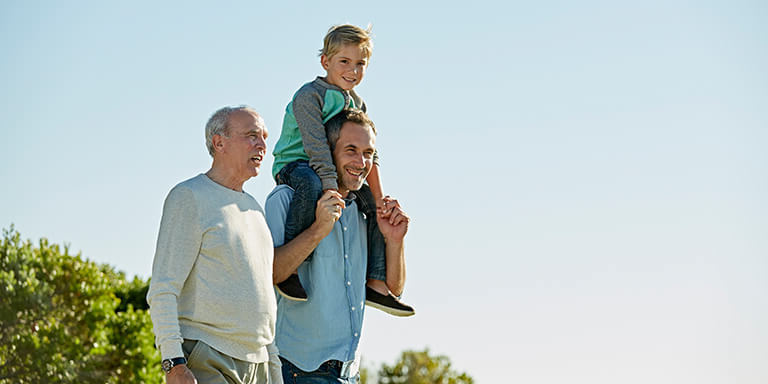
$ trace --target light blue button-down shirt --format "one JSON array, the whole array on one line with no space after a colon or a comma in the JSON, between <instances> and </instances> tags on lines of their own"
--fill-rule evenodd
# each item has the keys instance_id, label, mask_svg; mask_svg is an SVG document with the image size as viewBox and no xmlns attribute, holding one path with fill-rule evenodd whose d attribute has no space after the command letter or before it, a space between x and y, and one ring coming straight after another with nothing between
<instances>
[{"instance_id":1,"label":"light blue button-down shirt","mask_svg":"<svg viewBox=\"0 0 768 384\"><path fill-rule=\"evenodd\" d=\"M305 302L287 300L278 294L276 333L275 340L281 356L305 371L314 371L324 362L331 359L347 362L357 359L364 312L367 253L366 226L364 217L353 201L348 200L341 217L335 224L330 234L319 243L312 258L299 266L298 273L309 299ZM293 190L285 185L279 185L271 192L265 203L266 218L276 248L284 244L284 227Z\"/></svg>"}]
</instances>

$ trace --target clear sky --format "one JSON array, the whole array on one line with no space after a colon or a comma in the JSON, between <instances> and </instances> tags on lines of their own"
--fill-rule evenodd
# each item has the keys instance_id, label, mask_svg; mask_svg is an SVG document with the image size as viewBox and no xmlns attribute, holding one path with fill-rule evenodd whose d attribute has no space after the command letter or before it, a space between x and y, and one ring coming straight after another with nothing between
<instances>
[{"instance_id":1,"label":"clear sky","mask_svg":"<svg viewBox=\"0 0 768 384\"><path fill-rule=\"evenodd\" d=\"M0 9L0 227L14 225L26 239L44 237L135 276L149 277L163 200L173 185L207 170L211 161L204 147L203 126L212 112L224 105L248 103L265 117L272 147L278 138L285 105L302 84L323 73L316 53L329 26L346 22L373 26L375 47L367 74L359 89L378 128L385 191L399 198L414 220L407 238L408 282L405 299L418 309L415 318L399 319L368 310L362 348L367 363L392 362L402 349L429 347L483 383L768 383L768 133L768 4L764 1L587 1L463 2L237 2L2 1ZM245 186L261 203L273 186L270 156L261 175Z\"/></svg>"}]
</instances>

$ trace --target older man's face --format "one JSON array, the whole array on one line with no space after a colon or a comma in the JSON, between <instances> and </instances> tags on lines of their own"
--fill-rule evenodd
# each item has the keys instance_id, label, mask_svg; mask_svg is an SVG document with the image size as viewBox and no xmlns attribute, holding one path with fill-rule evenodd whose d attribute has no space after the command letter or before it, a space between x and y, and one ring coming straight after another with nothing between
<instances>
[{"instance_id":1,"label":"older man's face","mask_svg":"<svg viewBox=\"0 0 768 384\"><path fill-rule=\"evenodd\" d=\"M245 110L239 110L231 114L229 120L229 137L223 137L222 140L224 147L221 153L222 159L238 178L242 180L246 180L259 174L260 167L266 152L266 140L268 133L263 120L259 115L253 112Z\"/></svg>"},{"instance_id":2,"label":"older man's face","mask_svg":"<svg viewBox=\"0 0 768 384\"><path fill-rule=\"evenodd\" d=\"M375 137L370 127L351 122L345 122L341 129L340 135L333 152L333 158L337 170L339 187L339 192L346 197L347 192L358 190L361 188L373 165L373 157L375 145Z\"/></svg>"}]
</instances>

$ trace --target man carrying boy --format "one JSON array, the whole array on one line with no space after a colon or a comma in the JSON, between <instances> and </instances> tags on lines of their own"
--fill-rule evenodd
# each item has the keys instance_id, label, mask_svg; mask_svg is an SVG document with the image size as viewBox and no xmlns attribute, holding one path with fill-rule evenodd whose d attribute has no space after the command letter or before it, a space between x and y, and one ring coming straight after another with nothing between
<instances>
[{"instance_id":1,"label":"man carrying boy","mask_svg":"<svg viewBox=\"0 0 768 384\"><path fill-rule=\"evenodd\" d=\"M321 57L321 63L327 74L324 78L320 77L300 88L286 109L281 135L274 149L275 160L272 172L278 184L288 184L294 191L285 225L285 238L288 242L310 226L315 219L314 212L315 203L324 192L338 190L337 175L323 124L346 108L356 108L366 111L366 105L353 89L362 81L372 49L372 43L368 31L352 25L339 25L331 28L325 37ZM396 316L410 316L414 314L413 307L403 303L389 291L385 282L387 275L384 240L375 220L370 220L366 229L368 240L368 262L366 303ZM386 211L378 165L378 154L374 152L372 167L365 186L357 193L359 206L367 216L376 217L377 211ZM291 300L306 301L308 296L295 270L284 279L275 281L280 294Z\"/></svg>"},{"instance_id":2,"label":"man carrying boy","mask_svg":"<svg viewBox=\"0 0 768 384\"><path fill-rule=\"evenodd\" d=\"M387 289L398 296L402 293L405 282L404 238L407 232L410 219L401 209L397 200L387 197L382 198L388 212L366 217L359 209L356 196L352 192L360 189L372 169L375 146L375 128L364 112L357 110L344 110L327 122L327 135L336 171L337 189L325 191L316 204L314 212L316 218L311 226L288 242L285 237L285 227L294 189L286 185L278 185L268 197L265 204L267 223L271 231L275 249L273 279L280 282L297 269L310 297L307 302L289 300L282 296L278 297L278 313L275 340L280 353L284 381L294 383L356 383L358 379L359 354L358 349L364 312L366 269L366 221L376 220L386 243ZM314 251L312 262L303 262Z\"/></svg>"}]
</instances>

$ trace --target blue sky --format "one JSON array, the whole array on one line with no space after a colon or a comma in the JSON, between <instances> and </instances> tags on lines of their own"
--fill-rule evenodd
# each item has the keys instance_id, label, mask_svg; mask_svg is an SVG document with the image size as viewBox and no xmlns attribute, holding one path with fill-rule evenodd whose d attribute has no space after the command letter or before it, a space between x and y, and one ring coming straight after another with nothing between
<instances>
[{"instance_id":1,"label":"blue sky","mask_svg":"<svg viewBox=\"0 0 768 384\"><path fill-rule=\"evenodd\" d=\"M203 126L212 112L225 105L249 103L265 117L272 147L278 138L284 108L298 87L323 72L316 54L327 28L338 23L373 24L375 49L366 77L358 89L378 127L385 191L399 198L414 221L407 239L408 281L405 298L417 308L417 317L401 320L368 310L362 348L368 363L391 362L402 349L430 347L483 383L765 383L768 373L768 177L768 3L757 1L674 1L614 2L591 1L471 2L306 3L100 2L7 1L0 5L0 181L0 227L14 225L24 237L66 243L92 260L109 263L131 275L149 276L163 200L171 186L208 169L211 163L204 146ZM270 157L262 175L246 184L246 190L262 202L273 186Z\"/></svg>"}]
</instances>

